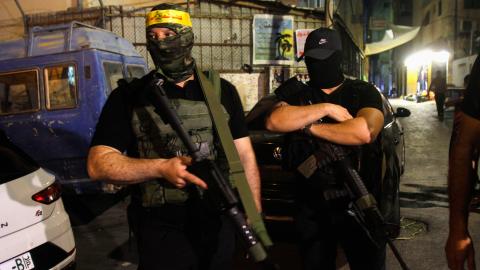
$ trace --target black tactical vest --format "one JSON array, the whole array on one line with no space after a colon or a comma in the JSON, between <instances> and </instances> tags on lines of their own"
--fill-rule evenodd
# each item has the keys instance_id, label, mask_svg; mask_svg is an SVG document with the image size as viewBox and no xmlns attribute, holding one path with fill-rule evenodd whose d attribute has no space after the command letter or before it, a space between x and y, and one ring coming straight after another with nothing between
<instances>
[{"instance_id":1,"label":"black tactical vest","mask_svg":"<svg viewBox=\"0 0 480 270\"><path fill-rule=\"evenodd\" d=\"M132 115L131 124L136 141L136 151L139 158L171 158L177 156L188 155L188 151L173 129L164 123L159 115L154 111L154 107L144 100L140 98L136 105L132 106ZM198 101L178 98L170 100L192 141L199 147L201 154L212 160L216 160L220 168L226 171L228 167L216 135L214 129L208 108L205 101ZM183 189L178 189L163 178L158 180L148 181L139 184L142 207L156 207L164 205L165 203L176 204L183 204L189 197L189 192ZM228 114L222 105L222 109L228 119Z\"/></svg>"}]
</instances>

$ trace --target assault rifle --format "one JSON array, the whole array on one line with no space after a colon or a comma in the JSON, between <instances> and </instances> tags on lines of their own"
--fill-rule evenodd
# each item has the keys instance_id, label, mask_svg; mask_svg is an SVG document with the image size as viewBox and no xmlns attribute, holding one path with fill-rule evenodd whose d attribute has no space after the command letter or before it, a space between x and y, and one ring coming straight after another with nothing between
<instances>
[{"instance_id":1,"label":"assault rifle","mask_svg":"<svg viewBox=\"0 0 480 270\"><path fill-rule=\"evenodd\" d=\"M383 216L377 207L377 203L374 197L367 189L356 169L354 169L348 156L349 151L343 146L322 140L318 140L319 150L315 155L316 163L320 168L328 164L332 165L340 180L342 180L347 191L354 204L355 215L359 223L365 230L371 240L378 245L377 239L381 241L385 240L401 266L403 270L409 269L390 237L388 226L391 225L386 223Z\"/></svg>"},{"instance_id":2,"label":"assault rifle","mask_svg":"<svg viewBox=\"0 0 480 270\"><path fill-rule=\"evenodd\" d=\"M162 119L165 124L169 124L179 137L184 144L193 160L192 166L188 169L206 182L209 188L207 192L209 198L218 209L229 217L247 248L249 254L253 261L261 265L264 270L274 270L279 268L269 260L265 248L258 238L254 231L248 223L244 214L240 209L240 202L237 195L232 188L229 181L225 178L215 162L206 158L205 155L202 155L199 148L192 141L176 112L173 108L162 86L165 81L161 78L155 78L153 81L148 93L151 104L155 107L155 111Z\"/></svg>"}]
</instances>

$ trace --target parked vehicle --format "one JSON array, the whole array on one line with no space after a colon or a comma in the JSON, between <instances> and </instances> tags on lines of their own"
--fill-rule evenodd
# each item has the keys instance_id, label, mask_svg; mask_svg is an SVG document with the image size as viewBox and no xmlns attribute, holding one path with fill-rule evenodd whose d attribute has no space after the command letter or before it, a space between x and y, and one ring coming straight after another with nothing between
<instances>
[{"instance_id":1,"label":"parked vehicle","mask_svg":"<svg viewBox=\"0 0 480 270\"><path fill-rule=\"evenodd\" d=\"M21 270L36 269L74 269L76 252L74 239L69 218L62 203L60 187L54 176L43 169L31 158L8 140L4 133L0 131L0 262L0 270L6 270L17 269Z\"/></svg>"},{"instance_id":2,"label":"parked vehicle","mask_svg":"<svg viewBox=\"0 0 480 270\"><path fill-rule=\"evenodd\" d=\"M264 211L268 220L291 220L294 213L294 192L296 188L295 177L293 172L282 169L282 149L284 141L284 134L270 132L264 129L263 120L258 121L265 116L257 112L255 106L246 117L262 180L262 201ZM382 209L388 220L396 222L400 221L399 190L399 185L400 177L403 173L405 164L405 148L403 132L403 128L397 119L401 117L406 117L410 115L410 110L403 108L398 108L396 113L386 98L382 95L384 118L384 127L382 133L382 149L384 157L385 171L383 179L382 187L389 190L383 193L389 195L383 200L389 200L392 208L388 209Z\"/></svg>"},{"instance_id":3,"label":"parked vehicle","mask_svg":"<svg viewBox=\"0 0 480 270\"><path fill-rule=\"evenodd\" d=\"M67 24L44 27L36 27L31 30L27 39L4 42L0 44L0 119L0 126L11 140L31 156L42 166L55 172L62 184L73 184L77 192L85 192L88 186L97 188L98 182L92 183L88 178L85 165L85 159L98 117L109 93L115 88L119 79L143 76L147 70L146 62L136 51L133 45L126 40L108 31L77 22Z\"/></svg>"}]
</instances>

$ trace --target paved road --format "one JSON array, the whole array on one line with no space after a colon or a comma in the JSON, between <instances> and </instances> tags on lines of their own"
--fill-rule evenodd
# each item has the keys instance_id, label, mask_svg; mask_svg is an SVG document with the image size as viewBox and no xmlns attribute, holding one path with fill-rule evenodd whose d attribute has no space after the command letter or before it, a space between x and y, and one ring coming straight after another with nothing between
<instances>
[{"instance_id":1,"label":"paved road","mask_svg":"<svg viewBox=\"0 0 480 270\"><path fill-rule=\"evenodd\" d=\"M411 110L412 115L402 120L406 133L406 170L401 183L401 213L405 218L404 227L401 235L402 239L394 241L412 270L434 269L438 270L447 269L443 251L443 247L448 231L447 223L448 219L447 198L446 191L447 157L452 121L452 113L447 111L444 122L439 122L435 116L435 104L431 102L417 103L400 100L392 100L392 106L397 107L402 106ZM78 270L106 269L119 270L131 270L136 269L135 246L133 242L129 245L125 213L127 202L116 198L102 199L97 203L98 198L81 198L67 203L75 206L77 210L72 219L75 223L74 230L78 252ZM289 229L288 224L280 226L276 225L274 235L276 242L276 246L272 251L273 257L279 261L283 269L294 270L298 269L298 254L291 238L284 233ZM472 214L470 219L472 236L476 242L480 244L480 214ZM255 269L252 265L245 262L239 254L236 260L236 270ZM387 269L401 269L390 252L387 258ZM480 252L476 252L477 265L480 265ZM347 265L340 269L348 269Z\"/></svg>"},{"instance_id":2,"label":"paved road","mask_svg":"<svg viewBox=\"0 0 480 270\"><path fill-rule=\"evenodd\" d=\"M451 132L453 112L447 110L444 122L437 121L435 103L432 101L419 104L402 100L392 100L391 104L395 107L403 106L411 110L412 116L401 120L406 130L406 170L401 181L401 215L407 218L424 222L427 226L427 232L421 232L409 240L397 240L396 243L412 269L447 269L443 248L448 234L448 212L447 189L448 150ZM471 233L475 242L480 243L480 218L478 214L472 213L470 221ZM389 256L388 261L389 269L400 269L393 258ZM476 253L477 266L480 261L480 252Z\"/></svg>"}]
</instances>

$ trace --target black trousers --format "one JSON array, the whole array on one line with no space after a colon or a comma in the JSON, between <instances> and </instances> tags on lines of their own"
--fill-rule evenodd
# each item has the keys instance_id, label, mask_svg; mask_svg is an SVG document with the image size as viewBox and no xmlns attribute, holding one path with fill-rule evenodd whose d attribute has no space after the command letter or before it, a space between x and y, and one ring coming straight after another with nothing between
<instances>
[{"instance_id":1,"label":"black trousers","mask_svg":"<svg viewBox=\"0 0 480 270\"><path fill-rule=\"evenodd\" d=\"M439 118L443 118L444 113L445 95L444 93L435 93L435 100L436 104L437 112Z\"/></svg>"},{"instance_id":2,"label":"black trousers","mask_svg":"<svg viewBox=\"0 0 480 270\"><path fill-rule=\"evenodd\" d=\"M382 242L377 246L368 238L365 232L352 216L347 213L345 207L340 207L336 209L323 205L313 207L307 203L300 203L299 210L295 220L303 266L303 270L332 270L336 269L336 261L337 245L340 244L344 251L351 270L381 270L385 269L386 243Z\"/></svg>"},{"instance_id":3,"label":"black trousers","mask_svg":"<svg viewBox=\"0 0 480 270\"><path fill-rule=\"evenodd\" d=\"M233 226L227 218L223 216L206 215L199 209L175 205L166 205L162 207L149 209L141 207L130 207L129 211L134 212L128 216L132 221L137 242L139 259L138 270L227 270L232 268L235 245L235 234Z\"/></svg>"}]
</instances>

